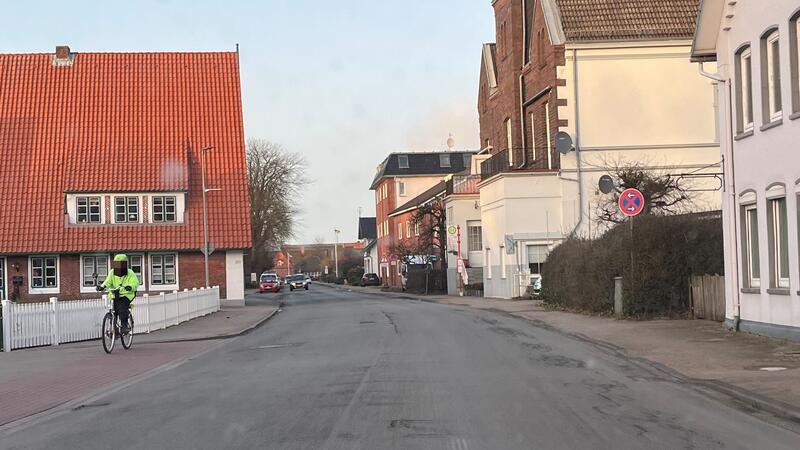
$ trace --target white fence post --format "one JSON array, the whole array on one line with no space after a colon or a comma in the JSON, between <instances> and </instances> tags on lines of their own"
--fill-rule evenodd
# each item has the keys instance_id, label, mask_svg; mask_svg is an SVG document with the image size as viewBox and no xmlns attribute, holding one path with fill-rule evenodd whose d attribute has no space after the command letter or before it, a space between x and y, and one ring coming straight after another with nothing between
<instances>
[{"instance_id":1,"label":"white fence post","mask_svg":"<svg viewBox=\"0 0 800 450\"><path fill-rule=\"evenodd\" d=\"M172 325L177 325L180 323L179 320L180 305L179 298L179 291L175 290L173 292L174 297L175 309L175 323Z\"/></svg>"},{"instance_id":2,"label":"white fence post","mask_svg":"<svg viewBox=\"0 0 800 450\"><path fill-rule=\"evenodd\" d=\"M149 294L145 293L146 294L143 294L145 313L145 319L146 323L145 332L149 335L151 327L150 322L150 309Z\"/></svg>"},{"instance_id":3,"label":"white fence post","mask_svg":"<svg viewBox=\"0 0 800 450\"><path fill-rule=\"evenodd\" d=\"M52 336L51 345L55 346L59 346L59 329L58 324L59 320L58 307L58 301L57 297L50 297L49 301L51 305L51 332Z\"/></svg>"},{"instance_id":4,"label":"white fence post","mask_svg":"<svg viewBox=\"0 0 800 450\"><path fill-rule=\"evenodd\" d=\"M10 352L12 348L11 337L12 320L11 315L11 302L8 300L2 300L2 309L3 331L3 351Z\"/></svg>"}]
</instances>

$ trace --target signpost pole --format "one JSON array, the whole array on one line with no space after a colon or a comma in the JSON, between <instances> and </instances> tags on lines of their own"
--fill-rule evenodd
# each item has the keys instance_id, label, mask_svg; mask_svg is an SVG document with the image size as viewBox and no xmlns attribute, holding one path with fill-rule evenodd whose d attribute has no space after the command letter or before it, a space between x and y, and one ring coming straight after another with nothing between
<instances>
[{"instance_id":1,"label":"signpost pole","mask_svg":"<svg viewBox=\"0 0 800 450\"><path fill-rule=\"evenodd\" d=\"M457 225L457 253L456 270L457 284L460 296L464 296L464 292L463 275L460 269L463 265L463 262L461 254L461 240L460 225Z\"/></svg>"}]
</instances>

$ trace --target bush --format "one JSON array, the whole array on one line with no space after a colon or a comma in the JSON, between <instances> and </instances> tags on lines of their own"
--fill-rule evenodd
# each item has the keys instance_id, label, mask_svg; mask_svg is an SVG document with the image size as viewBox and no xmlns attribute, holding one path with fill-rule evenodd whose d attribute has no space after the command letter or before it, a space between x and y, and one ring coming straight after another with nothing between
<instances>
[{"instance_id":1,"label":"bush","mask_svg":"<svg viewBox=\"0 0 800 450\"><path fill-rule=\"evenodd\" d=\"M689 279L690 275L723 274L724 265L721 220L717 212L666 217L644 216L635 219L632 238L629 223L620 224L596 240L573 238L568 239L552 251L544 265L542 276L543 284L542 295L545 302L563 307L594 313L608 313L613 311L614 276L623 276L623 302L625 316L641 318L683 316L689 312Z\"/></svg>"},{"instance_id":2,"label":"bush","mask_svg":"<svg viewBox=\"0 0 800 450\"><path fill-rule=\"evenodd\" d=\"M356 266L351 268L350 268L348 272L346 277L349 284L354 285L360 284L364 271L363 267Z\"/></svg>"}]
</instances>

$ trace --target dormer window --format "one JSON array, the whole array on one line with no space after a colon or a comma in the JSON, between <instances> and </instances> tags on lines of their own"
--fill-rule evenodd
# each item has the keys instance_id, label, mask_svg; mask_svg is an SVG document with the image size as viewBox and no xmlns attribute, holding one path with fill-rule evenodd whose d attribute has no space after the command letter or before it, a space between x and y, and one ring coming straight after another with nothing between
<instances>
[{"instance_id":1,"label":"dormer window","mask_svg":"<svg viewBox=\"0 0 800 450\"><path fill-rule=\"evenodd\" d=\"M445 168L451 167L450 155L448 154L441 154L440 157L440 167Z\"/></svg>"},{"instance_id":2,"label":"dormer window","mask_svg":"<svg viewBox=\"0 0 800 450\"><path fill-rule=\"evenodd\" d=\"M400 169L405 169L409 168L409 162L408 155L398 155L398 165Z\"/></svg>"},{"instance_id":3,"label":"dormer window","mask_svg":"<svg viewBox=\"0 0 800 450\"><path fill-rule=\"evenodd\" d=\"M114 197L115 213L115 223L139 223L139 198L135 196Z\"/></svg>"},{"instance_id":4,"label":"dormer window","mask_svg":"<svg viewBox=\"0 0 800 450\"><path fill-rule=\"evenodd\" d=\"M97 224L101 223L101 196L79 196L77 199L77 222L81 224Z\"/></svg>"}]
</instances>

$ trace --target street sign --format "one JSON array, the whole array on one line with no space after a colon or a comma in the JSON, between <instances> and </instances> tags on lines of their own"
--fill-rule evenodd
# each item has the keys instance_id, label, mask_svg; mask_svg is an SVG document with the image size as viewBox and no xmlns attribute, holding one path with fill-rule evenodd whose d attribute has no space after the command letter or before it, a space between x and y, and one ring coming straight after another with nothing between
<instances>
[{"instance_id":1,"label":"street sign","mask_svg":"<svg viewBox=\"0 0 800 450\"><path fill-rule=\"evenodd\" d=\"M457 232L457 227L453 225L451 225L447 228L448 234L453 235L455 235Z\"/></svg>"},{"instance_id":2,"label":"street sign","mask_svg":"<svg viewBox=\"0 0 800 450\"><path fill-rule=\"evenodd\" d=\"M637 189L633 188L628 188L620 194L618 206L623 215L631 217L635 216L641 213L645 206L645 202L643 194Z\"/></svg>"},{"instance_id":3,"label":"street sign","mask_svg":"<svg viewBox=\"0 0 800 450\"><path fill-rule=\"evenodd\" d=\"M512 234L506 234L504 237L506 254L510 255L515 254L515 244L514 239Z\"/></svg>"},{"instance_id":4,"label":"street sign","mask_svg":"<svg viewBox=\"0 0 800 450\"><path fill-rule=\"evenodd\" d=\"M457 261L457 272L459 273L463 273L465 270L465 266L463 260L459 258Z\"/></svg>"},{"instance_id":5,"label":"street sign","mask_svg":"<svg viewBox=\"0 0 800 450\"><path fill-rule=\"evenodd\" d=\"M214 245L210 242L207 243L207 248L205 249L201 249L201 251L204 255L209 256L213 253L215 249Z\"/></svg>"}]
</instances>

